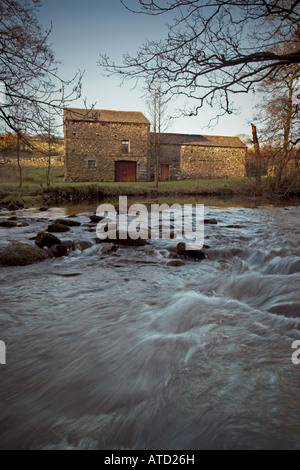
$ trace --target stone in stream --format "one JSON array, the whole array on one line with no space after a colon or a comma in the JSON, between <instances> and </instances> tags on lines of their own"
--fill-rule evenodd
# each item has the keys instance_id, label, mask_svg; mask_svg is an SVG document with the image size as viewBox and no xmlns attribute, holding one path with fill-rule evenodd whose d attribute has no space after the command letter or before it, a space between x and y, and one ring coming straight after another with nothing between
<instances>
[{"instance_id":1,"label":"stone in stream","mask_svg":"<svg viewBox=\"0 0 300 470\"><path fill-rule=\"evenodd\" d=\"M196 250L198 249L192 250L187 250L186 248L186 244L183 242L179 242L176 248L176 253L180 256L182 256L186 258L190 258L200 260L206 259L206 254L201 250Z\"/></svg>"},{"instance_id":2,"label":"stone in stream","mask_svg":"<svg viewBox=\"0 0 300 470\"><path fill-rule=\"evenodd\" d=\"M89 216L92 223L97 223L104 219L104 217L101 217L96 215L93 215Z\"/></svg>"},{"instance_id":3,"label":"stone in stream","mask_svg":"<svg viewBox=\"0 0 300 470\"><path fill-rule=\"evenodd\" d=\"M218 221L215 219L212 218L208 219L204 219L204 224L210 224L214 225L218 224Z\"/></svg>"},{"instance_id":4,"label":"stone in stream","mask_svg":"<svg viewBox=\"0 0 300 470\"><path fill-rule=\"evenodd\" d=\"M47 232L54 233L61 233L70 231L70 227L68 227L68 226L56 223L49 225L47 229Z\"/></svg>"},{"instance_id":5,"label":"stone in stream","mask_svg":"<svg viewBox=\"0 0 300 470\"><path fill-rule=\"evenodd\" d=\"M45 247L51 247L52 245L56 245L61 244L61 243L60 239L56 237L56 236L46 232L39 232L36 236L35 240L35 244L41 248Z\"/></svg>"},{"instance_id":6,"label":"stone in stream","mask_svg":"<svg viewBox=\"0 0 300 470\"><path fill-rule=\"evenodd\" d=\"M56 245L52 245L50 248L50 250L54 257L62 257L67 256L69 252L73 247L73 243L72 241L69 241L65 242L61 242L61 243Z\"/></svg>"},{"instance_id":7,"label":"stone in stream","mask_svg":"<svg viewBox=\"0 0 300 470\"><path fill-rule=\"evenodd\" d=\"M77 227L81 225L81 223L80 222L68 219L56 219L55 224L62 225L64 225L68 227Z\"/></svg>"},{"instance_id":8,"label":"stone in stream","mask_svg":"<svg viewBox=\"0 0 300 470\"><path fill-rule=\"evenodd\" d=\"M4 221L0 221L0 227L7 228L13 228L17 226L17 223L11 220L2 220Z\"/></svg>"},{"instance_id":9,"label":"stone in stream","mask_svg":"<svg viewBox=\"0 0 300 470\"><path fill-rule=\"evenodd\" d=\"M185 265L185 264L182 260L176 259L174 259L170 261L167 264L167 266L180 267Z\"/></svg>"},{"instance_id":10,"label":"stone in stream","mask_svg":"<svg viewBox=\"0 0 300 470\"><path fill-rule=\"evenodd\" d=\"M13 241L0 252L0 262L5 265L12 266L23 266L28 265L45 260L48 257L45 251L33 245Z\"/></svg>"}]
</instances>

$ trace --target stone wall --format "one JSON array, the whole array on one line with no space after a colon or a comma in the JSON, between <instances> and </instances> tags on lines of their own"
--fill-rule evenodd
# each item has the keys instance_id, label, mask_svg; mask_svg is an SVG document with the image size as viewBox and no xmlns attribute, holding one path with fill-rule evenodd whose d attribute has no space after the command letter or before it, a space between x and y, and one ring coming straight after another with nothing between
<instances>
[{"instance_id":1,"label":"stone wall","mask_svg":"<svg viewBox=\"0 0 300 470\"><path fill-rule=\"evenodd\" d=\"M137 181L146 181L149 179L148 164L148 155L149 125L140 123L110 123L109 122L65 120L65 143L66 165L66 181L115 181L115 161L130 161L137 162ZM127 139L130 143L130 148L128 153L123 153L121 143Z\"/></svg>"},{"instance_id":2,"label":"stone wall","mask_svg":"<svg viewBox=\"0 0 300 470\"><path fill-rule=\"evenodd\" d=\"M181 153L180 146L176 145L168 144L160 144L159 151L159 156L160 164L169 164L169 170L170 180L181 180L180 161L180 157ZM150 176L152 181L154 178L154 156L152 148L150 148Z\"/></svg>"},{"instance_id":3,"label":"stone wall","mask_svg":"<svg viewBox=\"0 0 300 470\"><path fill-rule=\"evenodd\" d=\"M20 163L21 167L37 167L39 168L48 167L48 157L43 156L39 157L34 156L29 158L20 158ZM18 166L17 159L16 157L0 156L0 168L10 167L11 166L15 167ZM64 166L65 161L64 156L60 155L61 156L51 156L51 167Z\"/></svg>"},{"instance_id":4,"label":"stone wall","mask_svg":"<svg viewBox=\"0 0 300 470\"><path fill-rule=\"evenodd\" d=\"M201 178L237 178L245 176L245 169L246 149L242 148L222 147L210 147L190 145L184 145L181 147L180 166L182 179Z\"/></svg>"},{"instance_id":5,"label":"stone wall","mask_svg":"<svg viewBox=\"0 0 300 470\"><path fill-rule=\"evenodd\" d=\"M199 178L236 178L245 176L245 164L246 148L216 147L210 147L191 145L160 144L160 164L169 164L170 180L175 180ZM150 154L150 174L152 180L154 177L154 162L153 151Z\"/></svg>"}]
</instances>

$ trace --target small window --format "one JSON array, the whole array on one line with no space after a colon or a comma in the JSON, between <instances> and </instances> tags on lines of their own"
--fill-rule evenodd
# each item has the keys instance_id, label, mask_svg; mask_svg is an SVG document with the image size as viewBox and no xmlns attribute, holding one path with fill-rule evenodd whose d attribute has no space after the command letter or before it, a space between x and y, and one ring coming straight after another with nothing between
<instances>
[{"instance_id":1,"label":"small window","mask_svg":"<svg viewBox=\"0 0 300 470\"><path fill-rule=\"evenodd\" d=\"M95 168L96 166L96 161L94 160L88 160L88 168Z\"/></svg>"},{"instance_id":2,"label":"small window","mask_svg":"<svg viewBox=\"0 0 300 470\"><path fill-rule=\"evenodd\" d=\"M129 153L130 151L130 144L129 140L122 140L122 153Z\"/></svg>"}]
</instances>

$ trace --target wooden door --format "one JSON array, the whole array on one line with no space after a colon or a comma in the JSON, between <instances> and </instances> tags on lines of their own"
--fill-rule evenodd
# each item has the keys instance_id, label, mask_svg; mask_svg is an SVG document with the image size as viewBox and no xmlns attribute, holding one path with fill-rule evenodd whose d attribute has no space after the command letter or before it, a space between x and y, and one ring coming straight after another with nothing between
<instances>
[{"instance_id":1,"label":"wooden door","mask_svg":"<svg viewBox=\"0 0 300 470\"><path fill-rule=\"evenodd\" d=\"M167 164L161 164L161 181L169 181L169 165Z\"/></svg>"},{"instance_id":2,"label":"wooden door","mask_svg":"<svg viewBox=\"0 0 300 470\"><path fill-rule=\"evenodd\" d=\"M118 182L136 182L136 174L137 164L136 162L122 161L118 161L116 162L115 163L115 181Z\"/></svg>"}]
</instances>

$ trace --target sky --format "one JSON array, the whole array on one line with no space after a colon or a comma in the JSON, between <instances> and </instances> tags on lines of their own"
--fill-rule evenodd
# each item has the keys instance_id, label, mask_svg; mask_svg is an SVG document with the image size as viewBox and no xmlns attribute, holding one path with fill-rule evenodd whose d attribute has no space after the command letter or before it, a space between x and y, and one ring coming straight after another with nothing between
<instances>
[{"instance_id":1,"label":"sky","mask_svg":"<svg viewBox=\"0 0 300 470\"><path fill-rule=\"evenodd\" d=\"M108 77L104 69L97 65L101 54L107 54L111 59L120 64L124 53L133 54L148 40L165 38L167 31L166 22L171 21L172 17L158 16L149 16L131 13L121 4L120 0L43 0L38 16L39 22L46 28L53 27L49 40L57 60L61 62L59 72L63 78L70 78L79 70L84 71L82 97L78 100L72 103L72 107L84 107L84 98L89 106L93 105L97 109L106 109L126 111L141 111L147 116L147 106L143 97L142 86L135 87L135 83L128 82L121 86L119 77ZM179 117L173 120L168 132L196 134L223 135L251 134L250 120L253 114L254 94L239 95L234 105L241 111L237 114L220 118L218 124L212 127L207 127L210 119L214 117L214 110L207 106L199 111L199 115L195 117ZM178 115L175 110L185 102L174 101L169 106L170 115ZM127 0L127 4L134 7L138 2L134 0Z\"/></svg>"}]
</instances>

